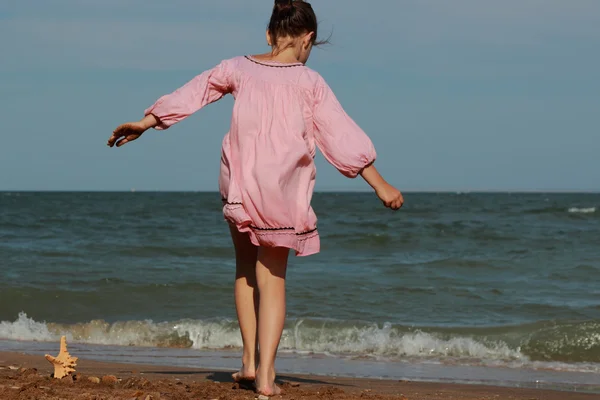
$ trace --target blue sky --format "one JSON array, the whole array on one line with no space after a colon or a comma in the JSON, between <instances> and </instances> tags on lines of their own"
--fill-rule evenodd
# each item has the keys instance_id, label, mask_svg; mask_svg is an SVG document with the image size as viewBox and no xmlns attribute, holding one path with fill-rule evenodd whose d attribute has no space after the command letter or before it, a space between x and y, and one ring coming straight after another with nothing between
<instances>
[{"instance_id":1,"label":"blue sky","mask_svg":"<svg viewBox=\"0 0 600 400\"><path fill-rule=\"evenodd\" d=\"M403 190L600 190L600 1L594 0L426 0L336 1L314 1L324 36L333 31L332 45L313 52L309 65L325 77L350 115L371 135L380 155L376 164L389 181ZM144 107L226 57L267 51L263 33L272 7L271 1L123 0L30 0L0 2L0 190L216 190L221 140L228 127L232 102L231 97L208 107L166 132L150 131L136 142L115 150L105 146L107 138L119 123L140 118ZM318 156L317 190L365 190L365 182L344 178Z\"/></svg>"}]
</instances>

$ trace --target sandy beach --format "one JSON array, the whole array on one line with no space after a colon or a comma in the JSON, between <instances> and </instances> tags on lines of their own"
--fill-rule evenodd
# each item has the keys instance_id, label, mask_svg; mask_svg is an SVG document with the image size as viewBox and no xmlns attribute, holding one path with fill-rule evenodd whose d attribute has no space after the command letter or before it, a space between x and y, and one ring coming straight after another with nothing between
<instances>
[{"instance_id":1,"label":"sandy beach","mask_svg":"<svg viewBox=\"0 0 600 400\"><path fill-rule=\"evenodd\" d=\"M83 400L138 399L146 400L167 399L252 399L257 397L253 391L234 384L228 371L213 371L196 369L96 362L80 359L75 376L59 380L51 378L52 367L43 357L17 353L0 353L0 398L9 400L16 399L79 399ZM599 395L567 392L474 385L463 385L447 383L436 383L291 375L281 375L278 381L286 392L279 398L288 399L396 399L423 400L427 399L458 400L514 399L523 400L587 400L598 399Z\"/></svg>"}]
</instances>

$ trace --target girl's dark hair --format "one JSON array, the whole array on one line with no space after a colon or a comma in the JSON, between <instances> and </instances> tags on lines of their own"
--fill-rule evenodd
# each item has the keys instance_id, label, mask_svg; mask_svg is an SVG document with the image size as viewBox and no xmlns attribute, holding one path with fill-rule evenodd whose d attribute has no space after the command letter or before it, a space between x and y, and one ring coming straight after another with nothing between
<instances>
[{"instance_id":1,"label":"girl's dark hair","mask_svg":"<svg viewBox=\"0 0 600 400\"><path fill-rule=\"evenodd\" d=\"M274 6L268 27L272 43L276 47L279 38L284 37L290 37L294 38L309 32L315 32L312 40L315 47L329 42L327 41L317 41L318 27L318 23L316 15L310 3L302 0L275 0Z\"/></svg>"}]
</instances>

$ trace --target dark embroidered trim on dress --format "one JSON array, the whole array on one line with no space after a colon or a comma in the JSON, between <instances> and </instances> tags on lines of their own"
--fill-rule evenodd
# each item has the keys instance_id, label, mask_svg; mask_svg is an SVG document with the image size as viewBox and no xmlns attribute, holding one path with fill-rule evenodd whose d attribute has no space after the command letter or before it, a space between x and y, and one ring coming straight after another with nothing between
<instances>
[{"instance_id":1,"label":"dark embroidered trim on dress","mask_svg":"<svg viewBox=\"0 0 600 400\"><path fill-rule=\"evenodd\" d=\"M314 228L314 229L307 231L299 233L296 234L298 235L305 235L316 232L317 231L317 227Z\"/></svg>"},{"instance_id":2,"label":"dark embroidered trim on dress","mask_svg":"<svg viewBox=\"0 0 600 400\"><path fill-rule=\"evenodd\" d=\"M272 228L264 228L253 226L251 224L250 228L254 230L267 232L268 231L289 231L289 230L293 231L296 229L292 227ZM318 230L316 226L314 229L306 231L299 233L295 233L295 235L300 236L309 234L314 232ZM227 199L222 198L222 202L226 203L228 205L242 205L242 203L240 202L228 202Z\"/></svg>"},{"instance_id":3,"label":"dark embroidered trim on dress","mask_svg":"<svg viewBox=\"0 0 600 400\"><path fill-rule=\"evenodd\" d=\"M254 226L251 226L252 229L264 231L270 231L289 230L294 230L294 228L292 227L273 228L262 228Z\"/></svg>"},{"instance_id":4,"label":"dark embroidered trim on dress","mask_svg":"<svg viewBox=\"0 0 600 400\"><path fill-rule=\"evenodd\" d=\"M228 202L227 199L223 198L222 197L222 202L228 205L242 205L242 203L240 202Z\"/></svg>"},{"instance_id":5,"label":"dark embroidered trim on dress","mask_svg":"<svg viewBox=\"0 0 600 400\"><path fill-rule=\"evenodd\" d=\"M280 68L288 68L302 66L304 65L301 63L297 63L285 65L275 65L264 63L262 63L249 57L250 56L244 56L246 59L256 64L269 67Z\"/></svg>"},{"instance_id":6,"label":"dark embroidered trim on dress","mask_svg":"<svg viewBox=\"0 0 600 400\"><path fill-rule=\"evenodd\" d=\"M274 228L262 228L254 226L250 226L251 229L262 231L277 231L290 230L294 230L296 229L292 227ZM309 234L314 232L318 230L317 229L316 226L314 229L296 234L298 236Z\"/></svg>"}]
</instances>

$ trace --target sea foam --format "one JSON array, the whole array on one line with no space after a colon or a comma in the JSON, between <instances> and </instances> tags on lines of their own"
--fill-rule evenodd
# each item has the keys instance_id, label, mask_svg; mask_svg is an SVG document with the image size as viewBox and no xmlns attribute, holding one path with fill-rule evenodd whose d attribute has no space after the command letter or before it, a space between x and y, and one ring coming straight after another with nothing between
<instances>
[{"instance_id":1,"label":"sea foam","mask_svg":"<svg viewBox=\"0 0 600 400\"><path fill-rule=\"evenodd\" d=\"M435 330L431 328L416 328L390 324L380 324L360 322L298 319L287 321L283 334L280 347L282 351L295 352L303 354L322 354L344 357L364 357L382 360L402 360L443 362L480 365L494 365L529 364L533 362L589 363L600 365L600 337L597 333L600 326L599 322L566 323L562 324L534 324L510 327L453 331L449 328ZM16 320L0 322L0 339L47 342L58 340L64 334L70 342L82 344L182 348L206 350L240 349L242 344L237 321L225 319L211 320L182 320L173 322L133 321L108 322L99 320L73 324L61 324L36 321L21 312Z\"/></svg>"},{"instance_id":2,"label":"sea foam","mask_svg":"<svg viewBox=\"0 0 600 400\"><path fill-rule=\"evenodd\" d=\"M581 213L585 214L594 213L596 212L596 207L583 208L571 207L573 208L569 208L568 211L570 213Z\"/></svg>"}]
</instances>

